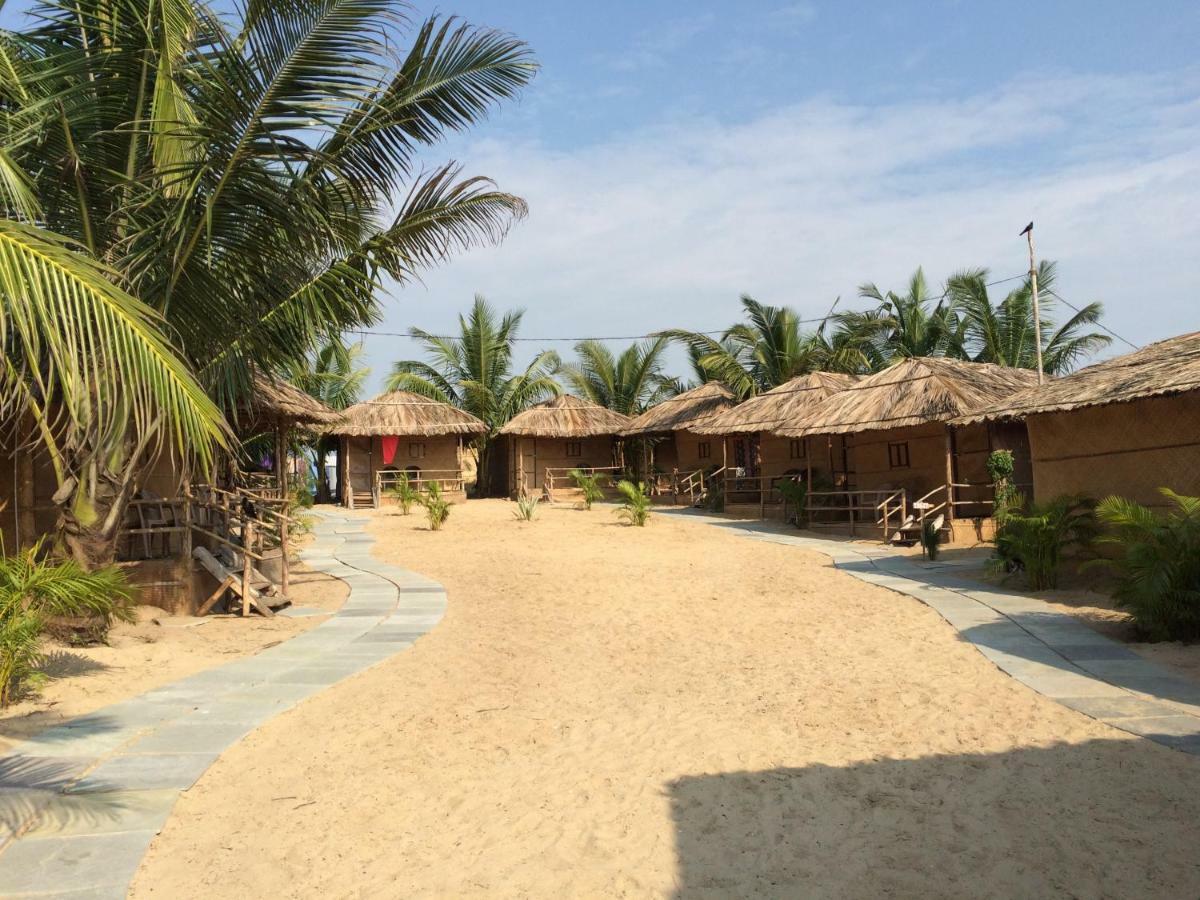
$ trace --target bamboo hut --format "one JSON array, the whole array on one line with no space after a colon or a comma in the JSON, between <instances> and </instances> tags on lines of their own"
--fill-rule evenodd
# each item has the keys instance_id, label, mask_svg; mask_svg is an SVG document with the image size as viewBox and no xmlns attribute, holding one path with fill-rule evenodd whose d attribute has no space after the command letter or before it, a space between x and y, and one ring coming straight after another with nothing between
<instances>
[{"instance_id":1,"label":"bamboo hut","mask_svg":"<svg viewBox=\"0 0 1200 900\"><path fill-rule=\"evenodd\" d=\"M620 435L632 423L629 417L569 394L564 394L535 405L516 415L501 429L491 458L511 497L538 492L549 500L555 500L554 489L570 489L570 482L567 473L573 469L618 476L624 467Z\"/></svg>"},{"instance_id":2,"label":"bamboo hut","mask_svg":"<svg viewBox=\"0 0 1200 900\"><path fill-rule=\"evenodd\" d=\"M733 392L722 384L710 382L691 389L657 404L633 419L623 436L638 439L642 450L638 477L660 491L668 486L678 495L681 474L686 485L698 487L704 473L720 466L720 450L710 435L699 434L698 430L722 413L735 407L738 402Z\"/></svg>"},{"instance_id":3,"label":"bamboo hut","mask_svg":"<svg viewBox=\"0 0 1200 900\"><path fill-rule=\"evenodd\" d=\"M995 428L980 424L951 429L950 421L1036 384L1037 372L945 358L910 358L867 377L820 403L805 420L774 429L785 438L840 438L844 441L845 485L823 497L815 491L810 507L827 506L836 524L855 528L880 524L887 533L897 521L906 521L915 503L918 516L939 516L954 539L955 518L984 519L990 514L991 489L986 470L986 458L993 449L1011 449L1018 463L1017 483L1029 478L1028 443L1020 425ZM984 537L982 521L975 536Z\"/></svg>"},{"instance_id":4,"label":"bamboo hut","mask_svg":"<svg viewBox=\"0 0 1200 900\"><path fill-rule=\"evenodd\" d=\"M1200 496L1200 331L1150 344L1135 352L1098 363L1046 384L1001 399L954 421L965 428L986 424L994 428L1023 420L1031 448L1033 490L1039 500L1078 492L1098 499L1113 494L1156 508L1166 503L1158 489L1164 486L1188 496Z\"/></svg>"},{"instance_id":5,"label":"bamboo hut","mask_svg":"<svg viewBox=\"0 0 1200 900\"><path fill-rule=\"evenodd\" d=\"M416 489L425 490L435 482L442 491L463 499L473 460L466 443L488 431L484 423L469 413L445 403L405 391L392 391L345 409L341 422L328 430L339 438L338 469L338 496L347 507L379 506L403 474Z\"/></svg>"},{"instance_id":6,"label":"bamboo hut","mask_svg":"<svg viewBox=\"0 0 1200 900\"><path fill-rule=\"evenodd\" d=\"M789 478L830 487L844 483L844 452L841 439L822 441L783 437L776 434L780 427L799 424L824 400L855 383L857 376L828 372L813 372L792 379L716 416L696 430L720 440L719 464L725 469L726 506L733 511L740 504L753 504L763 516L782 507L774 488L781 479Z\"/></svg>"}]
</instances>

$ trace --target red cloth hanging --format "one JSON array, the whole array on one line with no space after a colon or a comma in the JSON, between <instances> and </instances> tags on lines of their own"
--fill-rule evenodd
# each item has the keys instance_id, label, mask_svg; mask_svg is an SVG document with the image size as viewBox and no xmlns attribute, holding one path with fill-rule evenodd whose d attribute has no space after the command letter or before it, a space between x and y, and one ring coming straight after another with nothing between
<instances>
[{"instance_id":1,"label":"red cloth hanging","mask_svg":"<svg viewBox=\"0 0 1200 900\"><path fill-rule=\"evenodd\" d=\"M381 439L382 447L383 461L385 465L391 465L397 453L400 440L400 436L383 436Z\"/></svg>"}]
</instances>

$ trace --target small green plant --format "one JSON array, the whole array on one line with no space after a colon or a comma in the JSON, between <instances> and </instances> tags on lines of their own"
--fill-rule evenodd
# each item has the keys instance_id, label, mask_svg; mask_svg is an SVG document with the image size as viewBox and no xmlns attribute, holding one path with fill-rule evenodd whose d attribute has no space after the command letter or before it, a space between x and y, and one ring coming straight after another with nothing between
<instances>
[{"instance_id":1,"label":"small green plant","mask_svg":"<svg viewBox=\"0 0 1200 900\"><path fill-rule=\"evenodd\" d=\"M986 465L993 487L993 519L997 530L1002 529L1013 511L1020 508L1022 499L1012 480L1015 469L1015 464L1012 452L1008 450L995 450L987 457Z\"/></svg>"},{"instance_id":2,"label":"small green plant","mask_svg":"<svg viewBox=\"0 0 1200 900\"><path fill-rule=\"evenodd\" d=\"M402 515L409 515L413 502L420 502L420 493L409 480L407 473L400 473L394 485L389 489L389 493L396 501L401 510Z\"/></svg>"},{"instance_id":3,"label":"small green plant","mask_svg":"<svg viewBox=\"0 0 1200 900\"><path fill-rule=\"evenodd\" d=\"M443 497L437 481L431 481L425 495L419 501L424 505L431 530L436 531L441 529L449 515L450 509L450 502Z\"/></svg>"},{"instance_id":4,"label":"small green plant","mask_svg":"<svg viewBox=\"0 0 1200 900\"><path fill-rule=\"evenodd\" d=\"M775 487L787 506L796 511L789 521L799 525L801 517L806 510L808 489L806 483L789 477L776 483Z\"/></svg>"},{"instance_id":5,"label":"small green plant","mask_svg":"<svg viewBox=\"0 0 1200 900\"><path fill-rule=\"evenodd\" d=\"M1035 505L1026 513L1010 512L1004 526L996 535L996 557L989 567L1008 573L1023 572L1029 588L1039 590L1056 588L1064 554L1069 550L1084 550L1091 546L1097 534L1095 501L1079 495L1063 495L1043 504Z\"/></svg>"},{"instance_id":6,"label":"small green plant","mask_svg":"<svg viewBox=\"0 0 1200 900\"><path fill-rule=\"evenodd\" d=\"M1128 610L1139 630L1152 640L1200 640L1200 498L1180 495L1167 488L1160 488L1160 493L1170 502L1171 510L1162 516L1151 509L1120 497L1108 497L1097 506L1097 518L1110 530L1097 541L1117 547L1117 558L1091 561L1087 565L1104 565L1115 570L1117 585L1114 595L1119 606Z\"/></svg>"},{"instance_id":7,"label":"small green plant","mask_svg":"<svg viewBox=\"0 0 1200 900\"><path fill-rule=\"evenodd\" d=\"M86 573L74 560L57 561L46 558L43 544L39 543L13 556L0 558L0 706L7 706L20 687L38 681L36 669L42 658L41 638L53 619L65 617L79 617L89 619L89 633L103 636L114 620L134 621L134 592L121 569L110 566Z\"/></svg>"},{"instance_id":8,"label":"small green plant","mask_svg":"<svg viewBox=\"0 0 1200 900\"><path fill-rule=\"evenodd\" d=\"M636 483L626 480L621 480L617 485L617 489L622 498L622 503L616 514L631 525L641 527L645 526L650 516L653 504L643 482Z\"/></svg>"},{"instance_id":9,"label":"small green plant","mask_svg":"<svg viewBox=\"0 0 1200 900\"><path fill-rule=\"evenodd\" d=\"M936 560L939 556L942 537L941 531L934 520L926 520L922 525L920 537L920 541L924 557L932 561Z\"/></svg>"},{"instance_id":10,"label":"small green plant","mask_svg":"<svg viewBox=\"0 0 1200 900\"><path fill-rule=\"evenodd\" d=\"M309 472L305 471L290 485L289 496L289 508L293 509L304 508L311 508L314 504L314 480Z\"/></svg>"},{"instance_id":11,"label":"small green plant","mask_svg":"<svg viewBox=\"0 0 1200 900\"><path fill-rule=\"evenodd\" d=\"M603 492L601 484L604 477L602 473L585 473L578 469L572 469L568 474L582 493L581 503L584 509L590 510L594 502L603 498Z\"/></svg>"},{"instance_id":12,"label":"small green plant","mask_svg":"<svg viewBox=\"0 0 1200 900\"><path fill-rule=\"evenodd\" d=\"M724 486L722 481L714 479L708 482L709 485L705 502L707 507L710 511L719 513L724 511L725 505Z\"/></svg>"},{"instance_id":13,"label":"small green plant","mask_svg":"<svg viewBox=\"0 0 1200 900\"><path fill-rule=\"evenodd\" d=\"M514 512L514 516L520 521L532 521L535 517L538 505L537 498L523 494L517 498L517 508Z\"/></svg>"}]
</instances>

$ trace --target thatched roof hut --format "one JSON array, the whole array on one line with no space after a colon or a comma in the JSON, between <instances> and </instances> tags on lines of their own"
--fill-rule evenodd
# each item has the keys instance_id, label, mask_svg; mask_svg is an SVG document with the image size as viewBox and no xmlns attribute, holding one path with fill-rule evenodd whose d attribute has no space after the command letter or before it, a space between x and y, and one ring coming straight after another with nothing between
<instances>
[{"instance_id":1,"label":"thatched roof hut","mask_svg":"<svg viewBox=\"0 0 1200 900\"><path fill-rule=\"evenodd\" d=\"M247 416L256 423L280 427L295 425L316 427L331 425L341 420L342 415L288 382L256 371L252 377L253 393L246 407Z\"/></svg>"},{"instance_id":2,"label":"thatched roof hut","mask_svg":"<svg viewBox=\"0 0 1200 900\"><path fill-rule=\"evenodd\" d=\"M486 424L471 414L445 403L405 391L391 391L354 405L345 410L342 421L328 430L334 434L350 436L374 436L397 435L429 437L447 435L476 435L485 433L488 429Z\"/></svg>"},{"instance_id":3,"label":"thatched roof hut","mask_svg":"<svg viewBox=\"0 0 1200 900\"><path fill-rule=\"evenodd\" d=\"M513 417L499 432L503 435L526 436L553 438L578 438L607 435L618 435L630 426L632 420L626 416L570 394L563 394L532 406Z\"/></svg>"},{"instance_id":4,"label":"thatched roof hut","mask_svg":"<svg viewBox=\"0 0 1200 900\"><path fill-rule=\"evenodd\" d=\"M1151 344L1134 352L1086 367L1072 374L1000 399L954 420L954 424L966 424L986 420L1022 418L1029 415L1073 410L1178 394L1200 390L1200 332L1194 332Z\"/></svg>"},{"instance_id":5,"label":"thatched roof hut","mask_svg":"<svg viewBox=\"0 0 1200 900\"><path fill-rule=\"evenodd\" d=\"M791 379L782 385L748 400L714 417L695 430L703 434L748 434L764 432L773 433L785 425L801 423L825 399L855 383L858 376L825 372L814 372Z\"/></svg>"},{"instance_id":6,"label":"thatched roof hut","mask_svg":"<svg viewBox=\"0 0 1200 900\"><path fill-rule=\"evenodd\" d=\"M993 403L1036 384L1037 375L1034 371L945 358L910 358L863 379L823 401L800 423L782 425L774 433L791 437L824 434L846 434L911 427L934 423L944 423Z\"/></svg>"},{"instance_id":7,"label":"thatched roof hut","mask_svg":"<svg viewBox=\"0 0 1200 900\"><path fill-rule=\"evenodd\" d=\"M736 395L722 384L710 382L691 389L657 404L633 419L631 424L621 433L625 436L642 436L668 434L678 431L698 431L715 417L737 405Z\"/></svg>"}]
</instances>

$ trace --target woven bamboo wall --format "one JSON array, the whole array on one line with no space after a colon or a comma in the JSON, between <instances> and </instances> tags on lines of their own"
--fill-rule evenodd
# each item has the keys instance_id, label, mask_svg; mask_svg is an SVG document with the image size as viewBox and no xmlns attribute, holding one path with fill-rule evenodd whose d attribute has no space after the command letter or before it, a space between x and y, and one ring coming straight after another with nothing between
<instances>
[{"instance_id":1,"label":"woven bamboo wall","mask_svg":"<svg viewBox=\"0 0 1200 900\"><path fill-rule=\"evenodd\" d=\"M397 450L390 466L402 470L414 465L422 470L456 470L460 468L459 439L457 435L427 436L401 436ZM356 436L347 438L350 444L350 469L353 488L357 491L372 491L374 483L374 473L386 467L384 462L382 436ZM419 452L419 446L424 448L424 456L413 456L413 452Z\"/></svg>"},{"instance_id":2,"label":"woven bamboo wall","mask_svg":"<svg viewBox=\"0 0 1200 900\"><path fill-rule=\"evenodd\" d=\"M946 427L938 422L925 425L854 434L850 440L851 467L855 487L860 490L879 490L905 488L911 502L946 481ZM908 467L892 467L889 461L889 446L893 443L907 443L909 460Z\"/></svg>"},{"instance_id":3,"label":"woven bamboo wall","mask_svg":"<svg viewBox=\"0 0 1200 900\"><path fill-rule=\"evenodd\" d=\"M675 432L673 441L675 452L675 465L680 472L693 472L697 470L705 470L721 464L721 437L712 435L700 435L687 431ZM709 452L707 457L702 458L700 454L701 444L706 444ZM667 471L671 470L667 467L663 467Z\"/></svg>"},{"instance_id":4,"label":"woven bamboo wall","mask_svg":"<svg viewBox=\"0 0 1200 900\"><path fill-rule=\"evenodd\" d=\"M605 435L575 439L541 438L505 435L505 452L507 456L509 477L508 492L512 496L519 491L517 447L524 458L523 467L526 490L532 493L540 493L545 481L546 468L562 469L594 467L601 468L614 466L615 448L615 438ZM580 444L581 456L567 456L567 445L572 442ZM568 486L569 481L563 481L562 487Z\"/></svg>"},{"instance_id":5,"label":"woven bamboo wall","mask_svg":"<svg viewBox=\"0 0 1200 900\"><path fill-rule=\"evenodd\" d=\"M1082 493L1099 499L1113 493L1153 507L1164 505L1157 488L1164 486L1190 496L1200 495L1200 391L1174 397L1153 398L1065 412L1040 414L1027 419L1032 452L1035 493L1041 501L1066 493Z\"/></svg>"}]
</instances>

